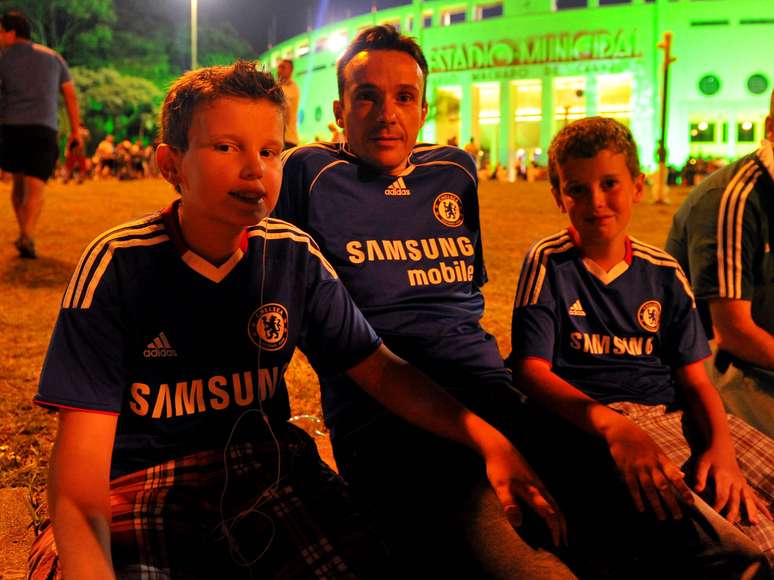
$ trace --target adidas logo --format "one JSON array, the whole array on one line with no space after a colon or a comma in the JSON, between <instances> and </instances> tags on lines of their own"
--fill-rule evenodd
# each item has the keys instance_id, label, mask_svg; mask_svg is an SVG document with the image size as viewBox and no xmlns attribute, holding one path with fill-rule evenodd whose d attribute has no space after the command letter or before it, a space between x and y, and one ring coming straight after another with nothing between
<instances>
[{"instance_id":1,"label":"adidas logo","mask_svg":"<svg viewBox=\"0 0 774 580\"><path fill-rule=\"evenodd\" d=\"M586 316L586 314L578 298L570 307L568 311L570 316Z\"/></svg>"},{"instance_id":2,"label":"adidas logo","mask_svg":"<svg viewBox=\"0 0 774 580\"><path fill-rule=\"evenodd\" d=\"M143 352L143 356L146 358L160 358L177 357L177 353L171 346L167 338L162 331L152 342L148 344L146 348Z\"/></svg>"},{"instance_id":3,"label":"adidas logo","mask_svg":"<svg viewBox=\"0 0 774 580\"><path fill-rule=\"evenodd\" d=\"M411 195L411 191L407 188L401 176L395 181L388 187L384 191L385 196L407 196Z\"/></svg>"}]
</instances>

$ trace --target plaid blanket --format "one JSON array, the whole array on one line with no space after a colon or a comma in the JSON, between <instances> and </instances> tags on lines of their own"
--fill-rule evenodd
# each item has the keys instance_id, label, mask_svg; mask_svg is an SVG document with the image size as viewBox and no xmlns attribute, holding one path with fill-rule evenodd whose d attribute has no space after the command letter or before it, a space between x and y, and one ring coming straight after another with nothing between
<instances>
[{"instance_id":1,"label":"plaid blanket","mask_svg":"<svg viewBox=\"0 0 774 580\"><path fill-rule=\"evenodd\" d=\"M685 419L682 411L667 411L666 405L650 406L627 402L619 402L607 405L625 415L648 433L675 465L681 466L686 473L691 474L689 460L691 452L688 442L694 439L696 435L692 425ZM729 426L737 457L737 461L749 484L766 503L770 511L774 510L774 441L742 420L733 415L727 415ZM742 519L736 526L757 544L770 562L774 565L774 523L762 517L758 525L753 525Z\"/></svg>"},{"instance_id":2,"label":"plaid blanket","mask_svg":"<svg viewBox=\"0 0 774 580\"><path fill-rule=\"evenodd\" d=\"M204 451L117 478L111 482L111 551L117 577L150 580L174 578L305 578L326 579L380 577L386 570L382 544L352 506L344 482L319 459L313 440L299 429L289 424L277 441L236 443L224 451ZM51 525L46 525L35 541L30 556L30 579L62 578Z\"/></svg>"}]
</instances>

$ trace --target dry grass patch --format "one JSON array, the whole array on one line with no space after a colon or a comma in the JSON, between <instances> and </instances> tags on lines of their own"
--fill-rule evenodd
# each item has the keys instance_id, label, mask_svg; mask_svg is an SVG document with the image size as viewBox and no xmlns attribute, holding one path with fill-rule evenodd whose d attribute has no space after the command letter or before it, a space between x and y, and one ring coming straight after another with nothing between
<instances>
[{"instance_id":1,"label":"dry grass patch","mask_svg":"<svg viewBox=\"0 0 774 580\"><path fill-rule=\"evenodd\" d=\"M12 243L18 232L9 201L10 183L0 183L0 194L5 201L0 208L0 375L0 487L29 487L34 506L40 505L49 453L55 430L55 415L32 405L31 400L36 390L37 380L63 291L85 245L103 230L166 205L175 196L170 187L160 180L130 182L100 181L77 185L49 184L38 236L39 260L20 260ZM490 281L485 288L487 307L484 324L496 337L504 355L509 349L511 308L518 270L528 245L537 238L555 232L567 222L552 203L546 183L529 184L487 183L481 186L481 210L485 255ZM294 414L320 415L318 384L305 359L299 356L290 367L287 376ZM643 205L635 211L632 234L645 241L662 247L674 207ZM683 190L676 195L678 203L686 194Z\"/></svg>"}]
</instances>

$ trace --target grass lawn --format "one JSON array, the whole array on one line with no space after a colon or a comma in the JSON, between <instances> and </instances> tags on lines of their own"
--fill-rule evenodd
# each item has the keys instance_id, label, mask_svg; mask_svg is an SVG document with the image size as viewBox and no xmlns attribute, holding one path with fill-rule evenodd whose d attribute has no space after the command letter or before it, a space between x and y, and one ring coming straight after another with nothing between
<instances>
[{"instance_id":1,"label":"grass lawn","mask_svg":"<svg viewBox=\"0 0 774 580\"><path fill-rule=\"evenodd\" d=\"M20 260L12 243L18 233L10 202L10 182L0 183L0 360L0 487L29 487L32 505L40 510L48 457L55 430L55 415L31 404L40 370L63 291L85 245L103 230L166 205L175 196L171 187L161 180L129 181L120 182L109 180L65 185L55 182L49 184L37 238L38 260ZM502 353L508 354L512 303L519 266L531 241L556 231L567 222L553 204L546 182L517 184L484 182L480 190L482 227L489 281L484 290L487 306L483 325L496 336ZM686 190L673 191L674 206L655 206L643 203L635 211L630 233L644 241L662 247L676 205L684 198ZM320 415L318 385L315 377L302 355L297 355L287 374L294 414Z\"/></svg>"}]
</instances>

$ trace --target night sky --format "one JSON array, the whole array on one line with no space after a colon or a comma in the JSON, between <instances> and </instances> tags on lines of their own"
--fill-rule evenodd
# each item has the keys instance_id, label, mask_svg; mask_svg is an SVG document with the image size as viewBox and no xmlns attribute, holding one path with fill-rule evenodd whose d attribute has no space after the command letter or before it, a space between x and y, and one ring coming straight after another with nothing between
<instances>
[{"instance_id":1,"label":"night sky","mask_svg":"<svg viewBox=\"0 0 774 580\"><path fill-rule=\"evenodd\" d=\"M351 0L199 0L199 25L204 26L209 22L229 21L246 41L251 43L258 53L265 51L272 35L271 30L274 25L273 42L277 44L306 30L308 25L314 27L338 21L370 11L373 2L379 10L396 6L410 4L412 0ZM185 18L190 18L189 0L176 0L186 12ZM322 7L322 17L318 16Z\"/></svg>"}]
</instances>

